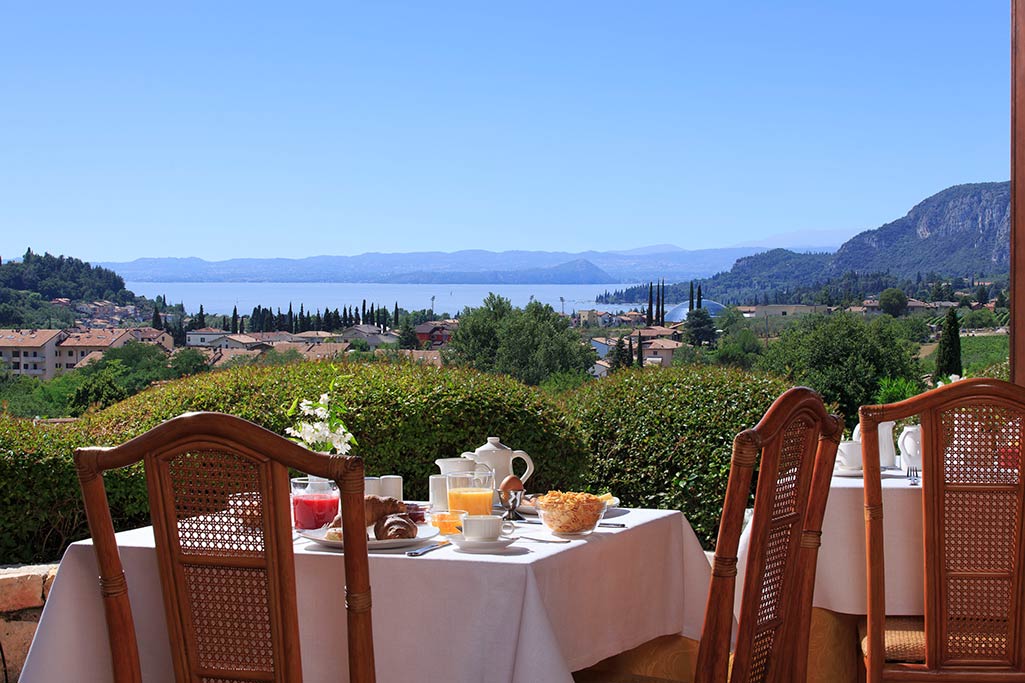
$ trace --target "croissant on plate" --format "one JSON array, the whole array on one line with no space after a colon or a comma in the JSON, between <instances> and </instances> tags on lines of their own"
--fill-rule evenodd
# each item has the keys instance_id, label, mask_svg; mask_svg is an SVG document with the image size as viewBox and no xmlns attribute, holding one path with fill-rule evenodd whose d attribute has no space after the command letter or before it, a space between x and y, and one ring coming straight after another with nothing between
<instances>
[{"instance_id":1,"label":"croissant on plate","mask_svg":"<svg viewBox=\"0 0 1025 683\"><path fill-rule=\"evenodd\" d=\"M367 527L373 526L381 519L391 514L403 514L407 511L406 504L392 497L383 497L375 495L364 495L364 507ZM329 528L341 527L341 515L337 513L334 519L329 525Z\"/></svg>"},{"instance_id":2,"label":"croissant on plate","mask_svg":"<svg viewBox=\"0 0 1025 683\"><path fill-rule=\"evenodd\" d=\"M406 539L417 537L417 525L405 514L391 514L377 521L374 527L374 535L376 540Z\"/></svg>"},{"instance_id":3,"label":"croissant on plate","mask_svg":"<svg viewBox=\"0 0 1025 683\"><path fill-rule=\"evenodd\" d=\"M379 520L389 515L406 513L406 507L404 503L392 497L383 497L375 495L366 495L364 498L364 506L367 526L375 525Z\"/></svg>"}]
</instances>

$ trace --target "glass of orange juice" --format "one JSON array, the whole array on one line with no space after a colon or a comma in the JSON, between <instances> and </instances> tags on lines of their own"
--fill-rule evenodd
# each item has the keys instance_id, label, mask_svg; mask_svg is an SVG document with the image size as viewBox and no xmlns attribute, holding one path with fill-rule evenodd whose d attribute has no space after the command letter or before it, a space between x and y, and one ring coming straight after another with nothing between
<instances>
[{"instance_id":1,"label":"glass of orange juice","mask_svg":"<svg viewBox=\"0 0 1025 683\"><path fill-rule=\"evenodd\" d=\"M430 511L429 516L430 524L438 528L441 535L454 535L462 533L463 520L468 514L462 510L448 510L446 511Z\"/></svg>"},{"instance_id":2,"label":"glass of orange juice","mask_svg":"<svg viewBox=\"0 0 1025 683\"><path fill-rule=\"evenodd\" d=\"M450 510L463 510L470 515L491 515L494 490L494 481L493 472L489 471L482 471L451 473L447 475L447 490L448 506Z\"/></svg>"}]
</instances>

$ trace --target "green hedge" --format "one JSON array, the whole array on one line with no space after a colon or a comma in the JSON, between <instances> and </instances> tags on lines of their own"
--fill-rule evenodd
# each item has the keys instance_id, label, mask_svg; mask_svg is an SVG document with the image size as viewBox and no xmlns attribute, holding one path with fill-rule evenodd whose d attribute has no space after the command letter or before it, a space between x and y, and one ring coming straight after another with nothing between
<instances>
[{"instance_id":1,"label":"green hedge","mask_svg":"<svg viewBox=\"0 0 1025 683\"><path fill-rule=\"evenodd\" d=\"M70 453L80 445L117 445L182 412L206 410L226 412L248 419L280 433L293 422L285 413L295 397L316 399L338 375L345 376L334 399L350 407L345 421L360 443L354 452L364 457L369 474L399 474L404 477L407 497L427 499L427 475L437 472L434 459L457 456L484 443L489 435L497 435L510 446L527 451L538 466L532 488L579 487L588 464L583 440L559 408L540 392L508 378L457 369L440 369L416 365L340 364L321 362L262 368L247 367L194 377L152 388L106 410L69 425L33 425L31 421L0 418L0 564L54 560L68 542L88 535ZM106 480L116 527L127 528L148 522L145 486L140 470L128 470Z\"/></svg>"},{"instance_id":2,"label":"green hedge","mask_svg":"<svg viewBox=\"0 0 1025 683\"><path fill-rule=\"evenodd\" d=\"M594 491L612 491L627 506L681 509L706 548L714 545L728 477L732 441L735 434L756 424L775 398L790 386L786 381L771 375L709 366L687 366L656 371L650 369L621 371L606 379L588 385L565 398L569 410L579 422L593 456L588 485Z\"/></svg>"}]
</instances>

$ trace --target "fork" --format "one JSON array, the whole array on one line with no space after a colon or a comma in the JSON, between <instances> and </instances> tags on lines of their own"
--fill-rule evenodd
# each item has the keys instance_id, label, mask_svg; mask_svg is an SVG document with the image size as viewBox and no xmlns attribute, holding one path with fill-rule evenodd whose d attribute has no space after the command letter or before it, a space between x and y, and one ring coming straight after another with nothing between
<instances>
[{"instance_id":1,"label":"fork","mask_svg":"<svg viewBox=\"0 0 1025 683\"><path fill-rule=\"evenodd\" d=\"M909 480L909 486L915 486L919 485L920 481L919 475L919 471L917 467L909 467L907 471L907 477Z\"/></svg>"}]
</instances>

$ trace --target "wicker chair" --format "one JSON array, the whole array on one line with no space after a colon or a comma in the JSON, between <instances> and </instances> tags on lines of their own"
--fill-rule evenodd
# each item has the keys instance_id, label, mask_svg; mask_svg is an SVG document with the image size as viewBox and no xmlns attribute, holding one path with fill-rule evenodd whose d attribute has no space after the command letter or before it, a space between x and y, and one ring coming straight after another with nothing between
<instances>
[{"instance_id":1,"label":"wicker chair","mask_svg":"<svg viewBox=\"0 0 1025 683\"><path fill-rule=\"evenodd\" d=\"M1023 512L1022 447L1025 442L1025 388L997 380L969 378L898 403L860 408L863 439L868 594L866 638L862 640L868 682L877 683L884 680L979 681L1025 681L1025 575L1022 558L1025 529ZM886 618L885 611L882 489L877 435L879 422L904 419L916 415L921 418L924 573L924 618Z\"/></svg>"},{"instance_id":2,"label":"wicker chair","mask_svg":"<svg viewBox=\"0 0 1025 683\"><path fill-rule=\"evenodd\" d=\"M818 393L800 386L787 391L774 402L758 425L735 436L728 486L718 536L695 678L696 683L792 682L806 680L808 644L816 563L822 524L836 452L843 426L839 418L827 414ZM732 665L729 654L734 612L734 595L737 570L737 551L755 464L759 465L748 557Z\"/></svg>"},{"instance_id":3,"label":"wicker chair","mask_svg":"<svg viewBox=\"0 0 1025 683\"><path fill-rule=\"evenodd\" d=\"M363 500L363 463L358 457L315 454L250 422L222 413L195 413L177 417L116 448L86 448L75 451L75 460L100 571L100 587L107 619L115 682L141 682L139 655L125 577L120 560L102 475L105 471L144 462L159 567L176 680L208 683L236 681L270 681L288 683L302 680L289 501L289 467L337 481L342 497L350 680L364 683L375 679L370 607L370 594Z\"/></svg>"},{"instance_id":4,"label":"wicker chair","mask_svg":"<svg viewBox=\"0 0 1025 683\"><path fill-rule=\"evenodd\" d=\"M822 524L835 457L843 427L840 418L826 413L819 393L799 386L780 395L755 427L739 433L733 441L732 461L721 520L694 679L695 683L788 683L805 681L814 578ZM756 463L759 471L741 611L733 656L731 648L738 547ZM672 679L594 668L573 674L576 683L667 683Z\"/></svg>"}]
</instances>

